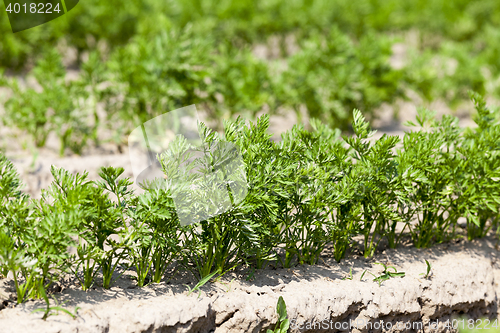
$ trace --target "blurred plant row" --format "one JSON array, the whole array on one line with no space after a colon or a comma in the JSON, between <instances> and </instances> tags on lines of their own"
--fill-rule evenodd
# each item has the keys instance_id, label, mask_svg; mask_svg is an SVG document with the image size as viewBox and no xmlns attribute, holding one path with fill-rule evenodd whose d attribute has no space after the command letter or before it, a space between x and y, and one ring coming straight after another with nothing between
<instances>
[{"instance_id":1,"label":"blurred plant row","mask_svg":"<svg viewBox=\"0 0 500 333\"><path fill-rule=\"evenodd\" d=\"M304 106L310 118L317 118L335 128L349 131L353 108L361 109L369 120L376 118L375 110L384 103L392 103L405 96L407 88L420 92L429 100L447 95L450 102L461 100L467 88L485 93L486 80L465 53L448 49L449 55L460 56L457 70L442 75L440 66L433 67L422 56L409 67L394 69L389 64L392 42L389 37L367 34L355 42L337 28L330 29L328 33L314 33L300 43L300 50L285 59L267 61L257 58L248 47L240 48L195 33L191 26L179 31L161 32L153 38L137 36L124 46L119 46L106 57L98 50L92 51L80 67L80 71L76 78L68 77L60 54L56 49L46 50L25 79L0 75L0 84L9 88L10 96L5 102L5 113L2 118L3 124L27 132L37 147L43 147L52 132L59 138L61 156L67 149L79 154L90 145L97 146L103 141L110 141L120 146L125 144L127 136L133 128L158 115L188 105L197 104L221 130L223 119L235 119L237 114L253 120L258 112L266 111L270 114L293 109L301 117Z\"/></svg>"},{"instance_id":2,"label":"blurred plant row","mask_svg":"<svg viewBox=\"0 0 500 333\"><path fill-rule=\"evenodd\" d=\"M81 66L81 72L76 79L67 79L61 56L55 49L49 50L37 62L30 75L40 86L23 84L23 79L3 76L3 85L9 87L12 95L5 103L4 124L12 128L19 128L31 135L36 146L43 147L49 134L53 132L60 138L61 155L68 148L77 154L92 142L97 146L101 140L111 140L118 145L123 144L132 129L155 116L187 105L196 104L207 113L209 119L217 121L222 128L222 119L232 118L236 113L252 120L257 112L267 109L272 114L280 108L294 109L300 114L301 105L306 105L310 115L346 130L354 107L372 110L384 102L389 102L403 95L401 71L391 69L387 61L391 53L389 40L379 40L372 37L363 38L358 46L336 28L328 36L316 35L308 39L302 50L290 58L285 69L277 63L270 63L256 58L248 48L238 49L226 44L216 44L214 40L195 34L191 27L177 32L163 32L151 39L137 37L123 47L117 47L104 62L99 51L93 51ZM98 133L113 133L112 137L104 138Z\"/></svg>"},{"instance_id":3,"label":"blurred plant row","mask_svg":"<svg viewBox=\"0 0 500 333\"><path fill-rule=\"evenodd\" d=\"M317 118L342 131L350 130L354 108L360 109L369 121L377 117L376 110L384 103L392 104L406 97L408 90L414 90L427 101L443 99L453 106L467 99L468 89L492 97L500 97L500 42L498 25L500 13L499 2L486 0L472 2L459 0L365 1L224 1L203 0L158 2L153 0L128 2L126 6L115 1L101 2L89 0L81 3L64 18L15 34L9 33L7 15L0 15L0 72L7 70L5 75L0 75L0 84L9 88L5 114L2 118L4 125L21 129L33 137L36 146L43 146L52 131L59 137L62 155L67 149L80 154L85 147L109 140L121 146L131 129L159 114L191 104L199 104L221 129L223 119L235 119L237 114L252 119L260 112L272 114L293 110L300 116L305 108L310 118ZM394 44L406 42L406 51L397 67L390 65ZM64 66L76 65L79 71L77 77L69 79ZM76 51L76 63L67 64L67 47ZM260 48L268 55L257 55ZM13 73L22 73L22 77L12 77ZM112 137L100 135L113 132ZM412 34L418 39L412 42Z\"/></svg>"},{"instance_id":4,"label":"blurred plant row","mask_svg":"<svg viewBox=\"0 0 500 333\"><path fill-rule=\"evenodd\" d=\"M7 15L0 15L0 32L3 37L0 47L0 67L22 67L45 47L56 47L60 42L75 47L79 56L85 51L95 49L100 41L112 49L125 44L136 35L147 37L172 28L182 28L192 23L196 32L204 36L212 36L219 42L226 41L240 45L266 41L269 36L284 36L293 33L300 39L316 31L327 31L334 25L358 39L370 32L397 32L415 29L420 31L427 44L434 46L443 40L479 43L484 51L494 44L498 53L498 42L492 38L500 23L500 4L494 0L483 0L471 2L466 0L410 0L403 2L396 0L363 0L359 1L337 0L295 0L291 1L275 0L229 0L225 1L205 0L174 0L161 2L153 0L131 0L124 6L122 2L115 0L105 1L87 0L78 5L66 16L43 26L12 35ZM499 64L494 49L485 56Z\"/></svg>"},{"instance_id":5,"label":"blurred plant row","mask_svg":"<svg viewBox=\"0 0 500 333\"><path fill-rule=\"evenodd\" d=\"M500 199L500 124L494 112L488 109L481 95L471 93L477 112L475 129L461 129L457 119L448 115L437 121L432 111L421 109L415 123L417 130L406 133L403 138L385 135L376 141L369 138L373 135L369 124L358 110L354 111L353 136L342 136L339 129L333 129L313 118L311 132L298 125L284 134L280 142L272 142L268 133L269 117L265 115L249 125L242 119L224 122L224 134L219 134L200 124L200 131L206 155L191 162L184 168L178 167L188 159L189 144L179 136L164 154L158 155L165 177L158 186L146 186L144 193L136 194L131 190L131 180L121 177L123 168L101 168L100 181L89 181L86 174L75 174L53 167L54 181L37 201L20 192L22 185L12 163L0 156L0 275L14 277L19 302L39 295L41 287L46 288L71 273L85 291L97 283L108 289L127 268L135 269L138 286L169 279L180 270L190 271L200 279L215 274L222 274L240 265L261 269L270 263L285 268L300 264L316 264L327 246L336 260L341 261L352 247L358 247L367 258L373 256L382 242L394 249L404 238L420 248L462 237L470 240L482 237L492 230L498 230ZM247 196L228 210L214 202L220 213L200 222L184 225L180 223L173 197L179 192L178 179L191 179L190 171L197 169L200 175L207 175L219 170L215 187L236 189L234 173L223 171L234 151L215 148L226 142L237 146L247 170L240 176L247 184ZM197 200L196 185L184 199L193 212L214 209ZM77 248L74 255L68 251L69 247Z\"/></svg>"}]
</instances>

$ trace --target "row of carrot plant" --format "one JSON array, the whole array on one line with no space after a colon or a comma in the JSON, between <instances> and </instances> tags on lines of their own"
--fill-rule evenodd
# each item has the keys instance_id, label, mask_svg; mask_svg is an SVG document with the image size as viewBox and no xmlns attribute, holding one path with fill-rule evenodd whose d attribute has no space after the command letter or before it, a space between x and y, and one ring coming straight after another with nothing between
<instances>
[{"instance_id":1,"label":"row of carrot plant","mask_svg":"<svg viewBox=\"0 0 500 333\"><path fill-rule=\"evenodd\" d=\"M241 119L224 122L224 134L219 134L200 124L204 145L211 148L219 142L230 142L237 146L243 159L246 171L242 176L247 184L247 194L243 201L204 221L186 225L180 224L172 196L175 191L174 180L180 176L178 165L190 147L178 136L167 152L158 156L166 177L161 181L164 186L149 187L138 195L131 189L132 181L123 177L123 168L103 167L98 181L89 181L86 174L74 174L56 167L52 168L53 182L36 201L22 192L22 184L12 163L0 154L0 276L13 276L19 303L31 297L40 297L40 287L47 288L67 274L73 274L85 291L98 281L107 289L126 267L136 269L138 286L170 278L178 269L190 271L200 279L214 273L222 274L238 266L249 265L258 269L272 262L284 268L299 264L316 264L322 251L330 244L333 258L341 262L350 247L358 246L353 237L362 236L361 250L367 258L373 256L383 240L391 248L397 247L403 237L407 237L418 249L459 237L465 237L470 240L484 236L498 225L500 201L500 128L498 114L488 109L482 97L471 93L477 111L475 128L460 129L457 118L448 115L437 121L431 111L421 108L416 120L416 130L405 133L404 137L385 135L376 140L369 139L373 133L359 110L354 111L353 136L342 136L340 132L313 118L310 131L299 125L284 134L280 142L271 141L268 132L269 118L266 114L253 123ZM231 152L207 149L208 158L198 166L206 172L223 166ZM236 179L227 176L219 186L231 186ZM70 254L69 247L76 247L76 254ZM465 225L459 224L459 218L465 218Z\"/></svg>"}]
</instances>

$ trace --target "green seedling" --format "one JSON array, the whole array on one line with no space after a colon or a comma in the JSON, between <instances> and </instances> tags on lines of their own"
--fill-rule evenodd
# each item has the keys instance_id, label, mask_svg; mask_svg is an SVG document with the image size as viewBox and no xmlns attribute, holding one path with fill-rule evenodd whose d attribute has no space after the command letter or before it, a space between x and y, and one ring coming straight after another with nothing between
<instances>
[{"instance_id":1,"label":"green seedling","mask_svg":"<svg viewBox=\"0 0 500 333\"><path fill-rule=\"evenodd\" d=\"M7 276L8 272L12 272L14 280L17 297L17 302L20 303L24 302L34 285L33 283L34 275L28 275L24 283L20 283L18 276L19 272L27 272L33 269L37 262L37 259L31 260L26 257L24 253L15 250L14 245L11 238L4 233L0 232L0 263L4 270L2 275Z\"/></svg>"},{"instance_id":2,"label":"green seedling","mask_svg":"<svg viewBox=\"0 0 500 333\"><path fill-rule=\"evenodd\" d=\"M53 315L58 315L58 311L62 311L70 316L74 319L76 319L77 313L77 311L81 308L79 307L75 307L74 312L75 313L73 313L59 305L58 301L54 296L53 299L56 304L56 306L50 306L50 302L46 294L42 284L39 284L39 292L42 296L45 301L46 305L46 308L44 309L41 308L33 310L32 313L37 312L44 312L42 319L45 320L50 316ZM64 304L67 302L63 303Z\"/></svg>"},{"instance_id":3,"label":"green seedling","mask_svg":"<svg viewBox=\"0 0 500 333\"><path fill-rule=\"evenodd\" d=\"M73 259L77 262L75 269L72 268L73 274L75 275L84 291L89 290L94 284L95 278L99 272L99 266L94 258L98 258L99 247L90 247L86 244L80 244L77 248L77 253L78 259ZM81 269L83 277L81 277L79 273Z\"/></svg>"},{"instance_id":4,"label":"green seedling","mask_svg":"<svg viewBox=\"0 0 500 333\"><path fill-rule=\"evenodd\" d=\"M389 278L399 277L403 277L405 276L405 272L397 272L397 269L393 266L388 266L382 263L376 263L374 264L382 265L384 268L383 273L382 271L381 275L377 276L366 269L361 276L360 280L360 282L367 271L370 274L374 277L373 281L378 283L380 287L382 282L391 279ZM388 268L392 268L395 272L390 272Z\"/></svg>"},{"instance_id":5,"label":"green seedling","mask_svg":"<svg viewBox=\"0 0 500 333\"><path fill-rule=\"evenodd\" d=\"M255 279L255 269L256 268L252 267L251 268L247 275L246 280L247 281L251 281Z\"/></svg>"},{"instance_id":6,"label":"green seedling","mask_svg":"<svg viewBox=\"0 0 500 333\"><path fill-rule=\"evenodd\" d=\"M421 273L420 276L423 275L424 275L424 278L427 279L432 275L431 270L431 265L428 261L428 260L425 259L426 265L426 269L427 269L426 273Z\"/></svg>"},{"instance_id":7,"label":"green seedling","mask_svg":"<svg viewBox=\"0 0 500 333\"><path fill-rule=\"evenodd\" d=\"M208 275L203 278L192 288L191 289L188 285L184 285L189 289L188 296L192 293L198 290L199 290L199 288L206 284L212 277L218 273L217 271ZM199 295L200 296L201 294L201 290Z\"/></svg>"},{"instance_id":8,"label":"green seedling","mask_svg":"<svg viewBox=\"0 0 500 333\"><path fill-rule=\"evenodd\" d=\"M229 292L231 288L231 286L233 282L235 279L234 277L229 283L225 283L221 282L227 289L226 292Z\"/></svg>"},{"instance_id":9,"label":"green seedling","mask_svg":"<svg viewBox=\"0 0 500 333\"><path fill-rule=\"evenodd\" d=\"M352 267L351 267L349 272L349 276L343 278L342 280L353 280L353 278Z\"/></svg>"},{"instance_id":10,"label":"green seedling","mask_svg":"<svg viewBox=\"0 0 500 333\"><path fill-rule=\"evenodd\" d=\"M268 329L266 333L287 333L290 325L289 320L287 317L287 311L285 302L282 296L280 296L278 300L277 307L278 320L275 328L274 331Z\"/></svg>"}]
</instances>

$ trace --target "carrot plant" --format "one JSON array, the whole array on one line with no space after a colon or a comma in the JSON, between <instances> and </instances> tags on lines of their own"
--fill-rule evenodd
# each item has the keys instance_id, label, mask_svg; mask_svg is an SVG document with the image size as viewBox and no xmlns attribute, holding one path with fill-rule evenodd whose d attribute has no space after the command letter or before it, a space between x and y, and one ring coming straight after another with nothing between
<instances>
[{"instance_id":1,"label":"carrot plant","mask_svg":"<svg viewBox=\"0 0 500 333\"><path fill-rule=\"evenodd\" d=\"M456 211L456 201L452 199L456 194L453 190L453 184L459 180L464 174L459 172L456 166L459 161L454 150L460 143L460 129L457 125L458 120L450 116L445 116L440 123L434 119L434 113L425 109L420 109L417 118L418 123L424 130L414 131L406 134L403 140L403 150L399 155L400 162L408 164L420 175L414 182L415 190L408 193L411 203L407 208L411 211L411 215L417 217L417 225L411 225L410 229L415 247L428 247L434 242L443 242L451 237L449 228L454 226L458 218Z\"/></svg>"},{"instance_id":2,"label":"carrot plant","mask_svg":"<svg viewBox=\"0 0 500 333\"><path fill-rule=\"evenodd\" d=\"M114 280L113 275L116 270L123 262L127 257L127 251L132 245L134 239L135 230L128 225L127 213L130 208L129 204L134 195L132 190L129 188L132 183L129 178L120 178L124 171L124 168L103 167L99 173L101 180L96 183L97 187L103 190L105 198L105 205L111 205L111 209L103 211L106 224L101 230L106 238L99 239L99 247L104 253L99 262L101 267L103 278L103 287L108 289ZM111 248L107 251L104 247L104 240ZM118 239L110 237L112 235L116 235ZM114 198L109 198L110 194ZM102 221L97 220L98 224Z\"/></svg>"},{"instance_id":3,"label":"carrot plant","mask_svg":"<svg viewBox=\"0 0 500 333\"><path fill-rule=\"evenodd\" d=\"M90 208L86 203L90 195L97 194L91 192L91 182L87 180L87 173L74 175L63 169L58 169L53 167L51 170L54 180L49 189L43 192L42 197L38 204L39 209L49 216L59 211L66 212L69 216L74 215L74 223L67 223L72 228L65 231L72 236L77 236L78 241L71 245L77 247L77 253L78 259L72 257L71 261L78 270L83 264L83 274L84 278L80 281L83 290L90 288L93 283L93 278L95 274L90 267L90 258L85 258L85 252L91 250L95 252L96 247L92 246L94 244L85 244L82 240L82 233L88 232L88 229L82 229L83 226L88 227L84 222L87 218L89 212L86 208ZM69 271L73 268L72 263L66 267ZM79 278L78 273L75 277Z\"/></svg>"},{"instance_id":4,"label":"carrot plant","mask_svg":"<svg viewBox=\"0 0 500 333\"><path fill-rule=\"evenodd\" d=\"M276 312L277 312L278 318L274 331L273 331L269 329L265 332L269 333L287 333L290 325L289 321L285 302L282 296L280 296L277 303Z\"/></svg>"},{"instance_id":5,"label":"carrot plant","mask_svg":"<svg viewBox=\"0 0 500 333\"><path fill-rule=\"evenodd\" d=\"M76 207L82 197L73 192L73 202L64 202L47 200L47 193L54 191L58 178L55 183L46 191L42 195L42 199L31 202L28 206L19 211L28 213L23 220L15 220L6 226L10 231L10 242L4 238L4 259L14 276L18 293L18 302L22 302L25 297L41 298L40 288L45 289L58 280L71 264L67 248L76 244L73 239L76 235L76 226L81 218L81 214ZM24 281L22 285L18 285L17 278L20 272ZM54 176L58 176L56 169L52 169Z\"/></svg>"},{"instance_id":6,"label":"carrot plant","mask_svg":"<svg viewBox=\"0 0 500 333\"><path fill-rule=\"evenodd\" d=\"M102 56L100 52L94 51L89 56L88 60L82 64L81 68L82 70L79 80L74 84L76 88L83 96L87 101L81 105L82 109L90 111L86 113L93 120L88 122L88 130L87 134L94 142L97 147L100 143L98 131L100 126L107 120L98 115L98 103L102 101L108 90L103 87L102 86L106 77L105 67L102 61Z\"/></svg>"},{"instance_id":7,"label":"carrot plant","mask_svg":"<svg viewBox=\"0 0 500 333\"><path fill-rule=\"evenodd\" d=\"M426 268L426 273L422 273L418 275L422 276L423 274L423 278L428 279L433 275L432 272L432 267L428 260L426 259L425 258Z\"/></svg>"},{"instance_id":8,"label":"carrot plant","mask_svg":"<svg viewBox=\"0 0 500 333\"><path fill-rule=\"evenodd\" d=\"M336 192L332 191L332 185L328 181L331 171L335 172L335 169L329 170L328 165L332 160L325 148L327 147L321 145L322 140L317 132L306 131L302 126L296 126L282 136L283 140L278 145L278 151L286 169L280 170L287 182L283 184L287 196L279 200L278 213L279 228L278 239L282 240L285 256L284 267L289 267L295 258L300 265L306 263L313 264L317 262L319 255L329 240L327 232L329 210L328 205L336 196Z\"/></svg>"},{"instance_id":9,"label":"carrot plant","mask_svg":"<svg viewBox=\"0 0 500 333\"><path fill-rule=\"evenodd\" d=\"M79 279L83 290L87 290L95 283L95 279L100 269L102 269L103 277L103 286L109 287L109 272L111 268L111 263L115 258L117 249L110 236L118 234L121 223L120 219L121 215L113 202L102 186L96 186L91 182L86 181L78 183L78 191L87 194L82 204L82 210L86 213L79 226L79 242L77 248L77 264L75 274L79 277L79 269L81 264L83 277ZM105 246L111 246L110 251Z\"/></svg>"},{"instance_id":10,"label":"carrot plant","mask_svg":"<svg viewBox=\"0 0 500 333\"><path fill-rule=\"evenodd\" d=\"M37 262L37 259L32 259L26 255L24 249L16 249L13 241L6 233L0 232L0 258L2 274L5 278L10 271L13 277L17 296L17 302L22 303L27 298L28 294L33 292L33 283L32 276L28 276L22 284L19 280L19 274L24 273L25 274L35 266Z\"/></svg>"},{"instance_id":11,"label":"carrot plant","mask_svg":"<svg viewBox=\"0 0 500 333\"><path fill-rule=\"evenodd\" d=\"M278 229L277 213L278 205L277 201L286 196L283 186L287 181L281 171L286 168L283 159L276 158L277 149L275 143L270 140L271 135L267 133L269 125L269 117L265 115L257 120L255 124L246 125L242 118L238 118L235 122L225 121L225 139L237 145L242 155L245 165L248 191L244 202L246 209L243 216L247 230L253 230L253 236L246 239L247 245L240 253L241 260L258 268L263 268L267 262L276 260L277 227Z\"/></svg>"},{"instance_id":12,"label":"carrot plant","mask_svg":"<svg viewBox=\"0 0 500 333\"><path fill-rule=\"evenodd\" d=\"M457 149L462 158L460 166L463 171L462 181L458 184L459 194L459 211L467 220L467 236L468 240L484 237L492 227L497 227L499 218L498 207L500 200L500 192L498 184L500 177L499 161L500 143L500 126L492 111L487 108L484 100L479 94L471 93L477 113L474 118L477 125L476 129L469 129L465 131L463 144Z\"/></svg>"},{"instance_id":13,"label":"carrot plant","mask_svg":"<svg viewBox=\"0 0 500 333\"><path fill-rule=\"evenodd\" d=\"M11 272L14 279L18 303L23 302L28 295L33 289L32 277L27 273L33 270L38 260L29 255L22 237L23 228L25 221L32 221L32 211L28 196L21 191L23 185L14 166L5 156L0 153L0 274L5 277ZM24 282L19 281L20 274L25 276Z\"/></svg>"},{"instance_id":14,"label":"carrot plant","mask_svg":"<svg viewBox=\"0 0 500 333\"><path fill-rule=\"evenodd\" d=\"M56 315L57 314L61 311L67 314L73 318L74 319L76 319L77 315L77 311L81 308L75 306L74 312L75 313L73 313L59 305L59 301L53 296L56 305L55 306L51 306L48 298L46 294L44 289L40 286L39 288L39 292L44 300L46 304L46 308L45 309L41 308L36 309L32 311L32 313L39 312L44 312L44 314L42 318L42 320L46 320L49 316L54 315L53 311L56 311Z\"/></svg>"},{"instance_id":15,"label":"carrot plant","mask_svg":"<svg viewBox=\"0 0 500 333\"><path fill-rule=\"evenodd\" d=\"M374 263L383 266L383 271L378 277L374 274L367 270L365 270L362 274L360 278L360 282L362 280L366 272L370 274L374 277L373 281L378 283L380 287L382 283L383 282L390 279L390 278L399 277L403 277L405 276L405 272L398 272L396 268L393 266L388 266L382 263ZM393 272L389 271L390 267L391 268L395 271Z\"/></svg>"},{"instance_id":16,"label":"carrot plant","mask_svg":"<svg viewBox=\"0 0 500 333\"><path fill-rule=\"evenodd\" d=\"M358 234L359 230L359 223L358 225L360 211L358 205L355 204L357 196L357 183L352 181L353 169L349 158L348 149L340 139L340 130L333 130L319 120L313 118L310 123L317 139L314 151L309 154L309 157L313 157L314 162L324 170L326 178L324 181L328 186L327 192L331 193L331 197L325 197L326 202L325 211L329 216L323 221L323 226L327 231L328 239L332 242L334 254L334 258L339 261L343 258L352 241L352 237Z\"/></svg>"},{"instance_id":17,"label":"carrot plant","mask_svg":"<svg viewBox=\"0 0 500 333\"><path fill-rule=\"evenodd\" d=\"M318 118L345 131L353 118L352 110L356 107L360 108L368 115L372 115L371 110L384 102L404 95L398 83L402 76L401 72L390 67L387 61L391 53L389 40L368 34L355 43L335 25L319 34L317 30L312 32L309 38L302 40L301 50L289 58L289 70L283 73L283 82L286 99L294 106L300 118L299 107L305 104L311 118Z\"/></svg>"},{"instance_id":18,"label":"carrot plant","mask_svg":"<svg viewBox=\"0 0 500 333\"><path fill-rule=\"evenodd\" d=\"M155 189L150 189L145 193L135 197L131 203L132 207L128 214L130 216L131 226L134 231L134 235L129 257L136 269L138 277L138 285L142 286L148 281L159 283L163 278L168 267L179 254L181 250L179 239L179 224L175 210L174 203L164 188L157 188Z\"/></svg>"},{"instance_id":19,"label":"carrot plant","mask_svg":"<svg viewBox=\"0 0 500 333\"><path fill-rule=\"evenodd\" d=\"M179 172L180 159L185 159L191 146L179 135L172 145L172 151L165 153L160 157L162 166L166 173L168 186L172 189L172 196L176 198L177 214L185 221L187 217L193 222L199 222L199 229L191 225L183 226L184 238L183 246L187 251L183 251L184 258L191 264L186 267L195 269L196 273L202 278L210 274L214 271L222 273L238 264L240 258L239 253L244 252L253 242L254 232L250 221L245 217L245 212L251 210L245 201L240 200L242 191L246 193L245 175L238 163L234 164L233 160L238 149L222 138L215 132L207 128L204 124L200 123L201 147L196 148L202 155L184 167ZM178 202L181 197L182 203Z\"/></svg>"},{"instance_id":20,"label":"carrot plant","mask_svg":"<svg viewBox=\"0 0 500 333\"><path fill-rule=\"evenodd\" d=\"M270 111L276 110L276 107L282 104L283 95L279 90L283 87L279 83L279 79L273 78L270 66L263 60L256 57L249 48L240 49L234 47L229 43L223 43L219 47L215 48L213 58L213 71L209 74L212 84L207 86L206 89L209 97L205 103L209 105L210 115L216 119L227 119L234 114L236 110L239 110L238 114L250 119L254 118L256 113L260 111L265 105L269 107ZM214 98L217 92L222 95L221 99Z\"/></svg>"},{"instance_id":21,"label":"carrot plant","mask_svg":"<svg viewBox=\"0 0 500 333\"><path fill-rule=\"evenodd\" d=\"M352 157L356 162L353 167L356 175L355 180L360 192L359 202L362 218L361 232L364 236L364 257L372 257L378 245L386 234L386 229L390 223L394 224L400 219L393 207L398 203L398 198L402 193L395 192L397 169L392 150L399 141L398 137L384 135L372 145L368 140L375 132L369 130L369 123L365 121L360 111L355 109L353 127L356 137L343 137L352 150Z\"/></svg>"},{"instance_id":22,"label":"carrot plant","mask_svg":"<svg viewBox=\"0 0 500 333\"><path fill-rule=\"evenodd\" d=\"M83 101L88 95L82 87L72 82L65 82L66 73L60 54L55 50L44 52L43 57L39 59L31 73L39 85L36 89L31 87L21 88L17 79L7 80L7 86L12 90L13 95L6 103L6 116L4 121L5 125L14 126L25 131L32 136L36 147L43 147L50 133L55 132L60 140L60 155L63 155L66 148L70 148L73 152L80 154L87 143L89 132L86 110L83 106Z\"/></svg>"},{"instance_id":23,"label":"carrot plant","mask_svg":"<svg viewBox=\"0 0 500 333\"><path fill-rule=\"evenodd\" d=\"M211 47L208 39L193 35L188 26L186 29L178 29L162 33L151 39L140 36L135 37L129 44L117 49L106 64L106 77L114 84L103 93L104 101L108 114L108 119L114 122L119 121L120 126L114 126L112 130L121 132L124 125L128 131L155 116L180 107L197 103L201 101L198 91L206 92L209 64ZM114 123L108 123L111 127ZM129 133L124 132L123 136Z\"/></svg>"}]
</instances>

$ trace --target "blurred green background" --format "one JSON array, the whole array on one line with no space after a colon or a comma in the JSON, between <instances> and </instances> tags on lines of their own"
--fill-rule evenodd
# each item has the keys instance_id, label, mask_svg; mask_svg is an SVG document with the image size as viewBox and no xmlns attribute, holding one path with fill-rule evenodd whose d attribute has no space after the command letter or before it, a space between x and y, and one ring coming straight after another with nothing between
<instances>
[{"instance_id":1,"label":"blurred green background","mask_svg":"<svg viewBox=\"0 0 500 333\"><path fill-rule=\"evenodd\" d=\"M6 126L15 127L31 137L36 146L43 147L50 133L55 133L60 140L61 152L81 153L87 147L110 141L123 146L127 133L141 122L168 111L192 104L200 105L217 127L224 119L241 115L252 119L258 112L275 113L294 112L300 117L303 110L311 117L318 118L334 127L348 131L353 109L358 107L369 120L376 119L381 105L407 99L411 91L427 102L442 100L453 108L468 99L467 90L473 90L490 98L497 98L500 92L500 2L496 0L383 0L256 0L152 0L110 1L83 0L68 14L41 26L13 34L4 7L0 19L0 85L4 86L2 122Z\"/></svg>"}]
</instances>

